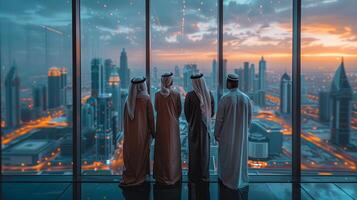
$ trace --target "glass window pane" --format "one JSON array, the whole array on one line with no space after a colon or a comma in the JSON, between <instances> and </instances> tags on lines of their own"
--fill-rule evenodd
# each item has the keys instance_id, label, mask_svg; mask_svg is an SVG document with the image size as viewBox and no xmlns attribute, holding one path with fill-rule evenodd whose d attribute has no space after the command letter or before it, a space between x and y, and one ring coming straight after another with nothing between
<instances>
[{"instance_id":1,"label":"glass window pane","mask_svg":"<svg viewBox=\"0 0 357 200\"><path fill-rule=\"evenodd\" d=\"M145 0L130 0L108 1L82 0L81 3L81 54L82 72L81 76L82 86L81 92L82 100L82 105L81 109L82 115L82 129L81 133L82 143L82 170L84 174L121 174L123 165L122 154L122 122L123 118L122 114L125 100L127 96L130 79L134 76L145 76Z\"/></svg>"},{"instance_id":2,"label":"glass window pane","mask_svg":"<svg viewBox=\"0 0 357 200\"><path fill-rule=\"evenodd\" d=\"M249 142L248 141L249 173L252 175L274 175L291 174L291 169L292 152L291 147L291 108L292 96L291 63L292 35L291 31L292 23L292 1L285 0L279 1L275 0L267 1L260 0L254 1L232 0L224 0L224 57L227 61L224 71L224 79L228 73L236 73L239 77L239 88L253 100L253 105L254 117L250 131Z\"/></svg>"},{"instance_id":3,"label":"glass window pane","mask_svg":"<svg viewBox=\"0 0 357 200\"><path fill-rule=\"evenodd\" d=\"M34 174L38 175L53 174L72 174L72 90L71 77L72 65L71 24L71 1L42 1L14 0L14 1L0 1L0 36L1 96L2 153L1 157L3 165L2 169L4 174Z\"/></svg>"},{"instance_id":4,"label":"glass window pane","mask_svg":"<svg viewBox=\"0 0 357 200\"><path fill-rule=\"evenodd\" d=\"M172 71L174 79L173 88L181 94L181 101L183 106L186 93L192 90L192 86L190 76L194 73L199 72L203 73L208 87L211 91L217 103L216 93L217 95L218 75L217 48L217 0L196 1L188 0L151 0L151 20L152 42L151 54L152 58L151 75L152 79L151 92L152 99L154 102L155 93L160 89L161 81L161 74ZM181 149L182 165L183 173L186 174L188 167L188 129L186 120L182 111L180 119L180 129ZM210 173L216 173L217 167L216 163L217 153L217 145L213 142L211 146Z\"/></svg>"},{"instance_id":5,"label":"glass window pane","mask_svg":"<svg viewBox=\"0 0 357 200\"><path fill-rule=\"evenodd\" d=\"M302 129L301 134L302 144L302 167L304 175L356 175L357 163L357 100L356 96L357 82L357 32L356 13L355 9L357 5L356 1L320 1L302 0L302 78L301 98L302 106L301 110L302 120Z\"/></svg>"}]
</instances>

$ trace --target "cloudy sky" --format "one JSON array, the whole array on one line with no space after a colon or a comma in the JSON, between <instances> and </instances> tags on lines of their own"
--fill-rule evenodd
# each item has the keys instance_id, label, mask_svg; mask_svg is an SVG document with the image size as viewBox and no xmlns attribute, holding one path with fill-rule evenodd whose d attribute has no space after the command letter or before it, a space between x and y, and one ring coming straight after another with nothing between
<instances>
[{"instance_id":1,"label":"cloudy sky","mask_svg":"<svg viewBox=\"0 0 357 200\"><path fill-rule=\"evenodd\" d=\"M6 67L14 61L21 68L33 68L47 70L46 65L55 66L70 66L71 60L71 0L13 0L11 1L0 1L1 39L1 51L2 65ZM292 0L224 0L224 55L228 60L229 70L241 66L243 61L257 62L263 55L268 62L268 69L273 70L291 70L291 52ZM217 57L217 0L151 0L152 60L152 66L171 70L176 65L181 66L186 63L197 63L202 71L209 72L212 60ZM120 52L124 47L128 54L130 67L139 73L143 72L145 60L145 9L144 0L81 0L82 62L84 70L89 70L90 59L94 57L111 58L117 63L119 59ZM341 56L345 57L347 68L351 69L357 69L357 1L353 0L303 0L302 50L303 54L303 72L313 69L326 70L334 70L338 64Z\"/></svg>"}]
</instances>

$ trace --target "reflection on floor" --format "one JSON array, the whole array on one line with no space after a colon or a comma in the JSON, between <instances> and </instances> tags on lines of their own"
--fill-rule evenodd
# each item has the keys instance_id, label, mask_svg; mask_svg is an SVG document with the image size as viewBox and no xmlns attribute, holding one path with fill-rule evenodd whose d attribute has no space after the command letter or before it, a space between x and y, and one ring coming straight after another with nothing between
<instances>
[{"instance_id":1,"label":"reflection on floor","mask_svg":"<svg viewBox=\"0 0 357 200\"><path fill-rule=\"evenodd\" d=\"M271 200L282 199L280 200L292 199L292 187L290 183L251 183L248 190L237 191L233 191L225 187L218 183L200 184L194 184L184 183L173 186L162 186L151 183L146 183L140 186L125 188L119 187L117 183L82 183L82 199L87 200L113 199L117 200L122 199L132 200L149 199L159 200L164 199L176 200L197 199L211 200L218 199L246 199L253 200L258 199ZM72 192L73 188L71 183L3 183L2 187L2 199L7 200L28 199L45 200L58 199L63 200L72 199ZM357 183L305 183L300 186L301 195L301 199L316 199L320 200L329 199L357 200Z\"/></svg>"}]
</instances>

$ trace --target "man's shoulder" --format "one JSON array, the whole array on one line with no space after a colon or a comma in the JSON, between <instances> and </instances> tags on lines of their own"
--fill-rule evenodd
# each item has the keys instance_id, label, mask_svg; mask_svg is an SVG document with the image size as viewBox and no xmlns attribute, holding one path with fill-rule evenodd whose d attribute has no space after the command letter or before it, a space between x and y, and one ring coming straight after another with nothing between
<instances>
[{"instance_id":1,"label":"man's shoulder","mask_svg":"<svg viewBox=\"0 0 357 200\"><path fill-rule=\"evenodd\" d=\"M186 93L186 97L189 97L195 95L194 91L192 91L194 90L190 91Z\"/></svg>"},{"instance_id":2,"label":"man's shoulder","mask_svg":"<svg viewBox=\"0 0 357 200\"><path fill-rule=\"evenodd\" d=\"M242 98L244 101L249 102L250 102L250 97L246 94L245 93L240 91L240 94L239 94Z\"/></svg>"},{"instance_id":3,"label":"man's shoulder","mask_svg":"<svg viewBox=\"0 0 357 200\"><path fill-rule=\"evenodd\" d=\"M172 90L170 91L172 95L176 96L180 96L180 93L179 92L175 90Z\"/></svg>"}]
</instances>

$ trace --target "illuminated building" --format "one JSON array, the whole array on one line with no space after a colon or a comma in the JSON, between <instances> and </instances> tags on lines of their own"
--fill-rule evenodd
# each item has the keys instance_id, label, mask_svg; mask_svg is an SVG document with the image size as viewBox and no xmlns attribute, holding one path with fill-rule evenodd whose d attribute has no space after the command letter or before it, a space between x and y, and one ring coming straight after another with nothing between
<instances>
[{"instance_id":1,"label":"illuminated building","mask_svg":"<svg viewBox=\"0 0 357 200\"><path fill-rule=\"evenodd\" d=\"M128 94L128 89L122 89L121 92L121 102L120 107L121 113L118 117L118 121L120 122L118 129L121 130L123 130L123 119L124 121L123 116L124 116L123 114L125 107L124 109L126 98L127 100Z\"/></svg>"},{"instance_id":2,"label":"illuminated building","mask_svg":"<svg viewBox=\"0 0 357 200\"><path fill-rule=\"evenodd\" d=\"M21 117L20 110L20 96L19 92L20 88L20 80L17 74L17 70L15 65L13 65L8 73L5 78L5 105L6 113L5 117L6 121L6 126L9 128L14 128L19 126Z\"/></svg>"},{"instance_id":3,"label":"illuminated building","mask_svg":"<svg viewBox=\"0 0 357 200\"><path fill-rule=\"evenodd\" d=\"M54 151L59 147L59 143L57 141L53 140L47 140L37 139L35 140L27 140L17 144L8 148L5 148L3 152L3 158L2 158L5 165L15 165L19 166L24 165L35 165L39 163L37 162L42 162L45 158L46 157L50 157L52 152L56 152Z\"/></svg>"},{"instance_id":4,"label":"illuminated building","mask_svg":"<svg viewBox=\"0 0 357 200\"><path fill-rule=\"evenodd\" d=\"M112 95L113 109L113 114L115 117L115 122L113 125L119 130L121 130L120 124L121 122L119 116L123 111L121 108L121 102L122 104L121 97L120 78L117 72L113 71L110 76L108 81L109 89L109 93L113 94ZM113 131L115 131L114 128Z\"/></svg>"},{"instance_id":5,"label":"illuminated building","mask_svg":"<svg viewBox=\"0 0 357 200\"><path fill-rule=\"evenodd\" d=\"M57 108L61 106L62 100L62 78L62 74L59 68L53 67L49 69L48 74L48 108L51 109Z\"/></svg>"},{"instance_id":6,"label":"illuminated building","mask_svg":"<svg viewBox=\"0 0 357 200\"><path fill-rule=\"evenodd\" d=\"M113 61L110 59L106 59L104 62L104 78L105 86L104 84L105 90L106 92L108 88L108 82L111 74L114 69Z\"/></svg>"},{"instance_id":7,"label":"illuminated building","mask_svg":"<svg viewBox=\"0 0 357 200\"><path fill-rule=\"evenodd\" d=\"M114 150L113 142L112 121L112 95L107 93L103 93L98 96L97 101L97 120L98 118L97 124L97 128L95 137L96 139L96 154L97 160L104 161L109 160L111 157Z\"/></svg>"},{"instance_id":8,"label":"illuminated building","mask_svg":"<svg viewBox=\"0 0 357 200\"><path fill-rule=\"evenodd\" d=\"M291 113L292 93L292 83L290 77L287 73L284 73L282 77L281 76L280 87L280 112L283 114L289 114Z\"/></svg>"},{"instance_id":9,"label":"illuminated building","mask_svg":"<svg viewBox=\"0 0 357 200\"><path fill-rule=\"evenodd\" d=\"M101 59L95 58L91 60L91 96L95 98L98 97L99 93L100 81L100 69L102 68L101 63Z\"/></svg>"},{"instance_id":10,"label":"illuminated building","mask_svg":"<svg viewBox=\"0 0 357 200\"><path fill-rule=\"evenodd\" d=\"M265 61L263 56L262 56L260 61L259 62L259 74L258 72L259 78L259 89L261 90L265 90L266 86L266 61Z\"/></svg>"},{"instance_id":11,"label":"illuminated building","mask_svg":"<svg viewBox=\"0 0 357 200\"><path fill-rule=\"evenodd\" d=\"M123 47L120 57L120 63L119 74L121 82L121 88L127 88L129 87L130 77L130 71L128 67L128 61L127 54L124 48Z\"/></svg>"},{"instance_id":12,"label":"illuminated building","mask_svg":"<svg viewBox=\"0 0 357 200\"><path fill-rule=\"evenodd\" d=\"M332 81L330 92L331 102L331 112L332 116L331 121L331 141L335 144L341 146L346 146L349 144L350 134L350 119L351 111L352 89L347 78L346 74L343 59L341 64L336 71Z\"/></svg>"}]
</instances>

